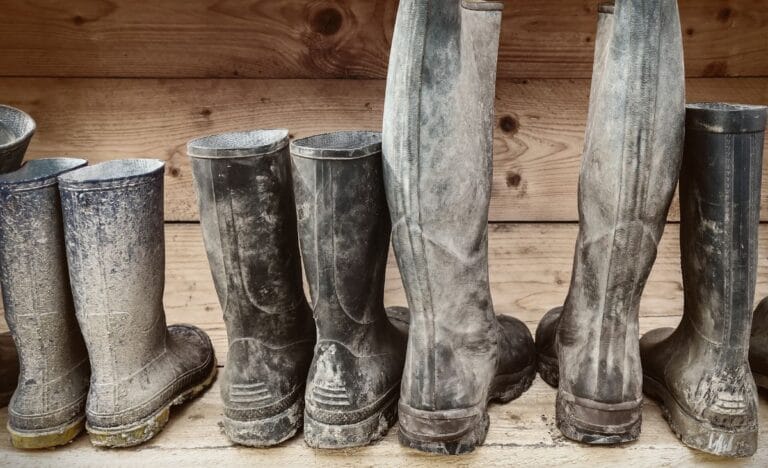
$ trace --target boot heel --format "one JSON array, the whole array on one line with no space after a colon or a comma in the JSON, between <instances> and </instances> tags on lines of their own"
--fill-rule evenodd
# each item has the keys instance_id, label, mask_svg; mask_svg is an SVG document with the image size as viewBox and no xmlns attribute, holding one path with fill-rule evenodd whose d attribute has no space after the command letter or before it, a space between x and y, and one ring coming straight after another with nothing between
<instances>
[{"instance_id":1,"label":"boot heel","mask_svg":"<svg viewBox=\"0 0 768 468\"><path fill-rule=\"evenodd\" d=\"M737 429L720 428L699 420L688 414L677 402L666 387L651 377L644 375L644 392L659 402L664 417L673 431L686 446L712 454L730 457L748 457L756 452L758 441L758 426Z\"/></svg>"},{"instance_id":2,"label":"boot heel","mask_svg":"<svg viewBox=\"0 0 768 468\"><path fill-rule=\"evenodd\" d=\"M397 394L379 411L362 421L350 424L330 424L322 422L312 417L310 410L305 409L304 418L304 440L309 447L323 449L337 449L364 446L382 439L397 420L397 405L400 394Z\"/></svg>"},{"instance_id":3,"label":"boot heel","mask_svg":"<svg viewBox=\"0 0 768 468\"><path fill-rule=\"evenodd\" d=\"M562 391L558 393L556 405L556 418L558 427L563 434L570 439L580 442L599 445L608 445L634 441L639 437L642 420L642 401L617 404L607 404L568 395Z\"/></svg>"},{"instance_id":4,"label":"boot heel","mask_svg":"<svg viewBox=\"0 0 768 468\"><path fill-rule=\"evenodd\" d=\"M296 402L282 412L270 417L245 421L224 417L223 422L224 432L231 441L237 444L251 447L262 448L277 445L295 436L303 423L304 401L303 392L301 392Z\"/></svg>"},{"instance_id":5,"label":"boot heel","mask_svg":"<svg viewBox=\"0 0 768 468\"><path fill-rule=\"evenodd\" d=\"M487 412L473 408L469 409L438 411L427 411L415 409L400 403L399 408L399 440L402 445L419 450L432 453L447 455L458 455L471 452L479 445L483 444L487 435L489 424L489 418Z\"/></svg>"},{"instance_id":6,"label":"boot heel","mask_svg":"<svg viewBox=\"0 0 768 468\"><path fill-rule=\"evenodd\" d=\"M85 418L82 417L77 420L63 425L58 428L40 431L27 431L15 430L8 424L7 429L11 436L11 441L14 448L25 450L33 450L57 447L71 443L83 430L85 426Z\"/></svg>"}]
</instances>

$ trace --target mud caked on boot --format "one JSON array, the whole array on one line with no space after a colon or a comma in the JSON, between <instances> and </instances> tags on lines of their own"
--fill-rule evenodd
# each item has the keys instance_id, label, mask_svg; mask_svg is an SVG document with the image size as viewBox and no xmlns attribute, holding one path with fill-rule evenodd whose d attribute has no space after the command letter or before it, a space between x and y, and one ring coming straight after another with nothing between
<instances>
[{"instance_id":1,"label":"mud caked on boot","mask_svg":"<svg viewBox=\"0 0 768 468\"><path fill-rule=\"evenodd\" d=\"M381 134L377 132L353 131L319 135L295 141L291 145L294 184L300 243L310 290L318 340L307 382L304 428L304 438L309 446L319 448L342 448L366 445L383 437L396 420L401 378L406 347L407 310L400 308L385 310L383 299L385 274L391 229L383 182L381 155ZM400 327L396 328L387 317L388 312Z\"/></svg>"},{"instance_id":2,"label":"mud caked on boot","mask_svg":"<svg viewBox=\"0 0 768 468\"><path fill-rule=\"evenodd\" d=\"M27 163L19 170L0 176L0 282L2 286L5 315L19 354L20 364L19 382L9 406L8 428L13 446L24 449L46 448L70 443L82 430L85 422L85 407L90 375L87 352L77 323L69 283L60 200L57 185L57 176L87 164L85 160L61 158L35 160ZM15 387L18 375L9 375ZM3 341L0 349L14 345ZM12 356L2 357L4 363L8 357L16 360L15 351ZM10 371L3 368L0 377ZM18 373L18 364L11 363Z\"/></svg>"},{"instance_id":3,"label":"mud caked on boot","mask_svg":"<svg viewBox=\"0 0 768 468\"><path fill-rule=\"evenodd\" d=\"M0 408L8 405L17 385L19 370L18 356L11 333L2 333L0 336Z\"/></svg>"},{"instance_id":4,"label":"mud caked on boot","mask_svg":"<svg viewBox=\"0 0 768 468\"><path fill-rule=\"evenodd\" d=\"M670 426L686 445L710 453L727 456L751 456L756 451L758 438L758 413L755 383L750 372L750 334L752 330L752 304L755 293L764 132L766 121L766 107L714 103L689 105L687 109L685 151L680 179L680 239L684 293L684 312L679 327L652 330L640 342L644 392L659 401ZM759 357L752 353L757 370L761 370Z\"/></svg>"},{"instance_id":5,"label":"mud caked on boot","mask_svg":"<svg viewBox=\"0 0 768 468\"><path fill-rule=\"evenodd\" d=\"M93 445L109 447L127 447L145 442L160 432L167 422L171 407L199 394L211 385L216 373L216 363L210 339L203 331L188 325L166 325L163 301L165 266L165 249L163 215L163 162L147 160L115 160L70 172L59 177L69 273L77 318L88 350L92 372L86 409L87 427Z\"/></svg>"},{"instance_id":6,"label":"mud caked on boot","mask_svg":"<svg viewBox=\"0 0 768 468\"><path fill-rule=\"evenodd\" d=\"M455 454L468 452L484 442L489 425L488 400L507 402L520 396L531 384L535 376L535 349L529 329L522 322L507 316L496 317L491 298L488 267L488 213L491 191L495 82L502 3L496 2L449 0L401 0L399 8L390 60L384 116L383 143L385 185L393 227L393 244L410 308L410 327L399 409L399 438L404 445L428 452Z\"/></svg>"},{"instance_id":7,"label":"mud caked on boot","mask_svg":"<svg viewBox=\"0 0 768 468\"><path fill-rule=\"evenodd\" d=\"M248 446L265 447L278 444L294 436L302 426L305 384L315 341L315 326L303 290L287 130L256 130L215 135L194 140L188 143L188 153L191 159L207 255L224 315L229 343L227 360L220 387L224 406L224 431L233 442Z\"/></svg>"},{"instance_id":8,"label":"mud caked on boot","mask_svg":"<svg viewBox=\"0 0 768 468\"><path fill-rule=\"evenodd\" d=\"M540 374L549 385L558 386L556 417L558 428L569 439L592 444L612 444L636 440L641 429L642 382L640 366L638 316L640 299L655 259L679 175L684 129L684 81L682 43L676 0L618 0L614 5L600 5L594 69L586 138L579 184L579 228L570 288L564 306L548 312L539 325L536 335Z\"/></svg>"}]
</instances>

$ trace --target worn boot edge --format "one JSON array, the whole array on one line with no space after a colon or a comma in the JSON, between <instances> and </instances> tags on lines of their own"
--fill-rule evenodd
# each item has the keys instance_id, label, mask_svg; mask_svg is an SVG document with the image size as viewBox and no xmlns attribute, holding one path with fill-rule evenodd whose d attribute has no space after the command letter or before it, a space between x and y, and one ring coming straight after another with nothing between
<instances>
[{"instance_id":1,"label":"worn boot edge","mask_svg":"<svg viewBox=\"0 0 768 468\"><path fill-rule=\"evenodd\" d=\"M225 416L223 420L223 429L226 436L233 442L239 445L258 448L265 448L278 445L294 437L303 425L304 403L304 394L300 392L296 401L283 411L273 416L258 419L244 420L233 419Z\"/></svg>"},{"instance_id":2,"label":"worn boot edge","mask_svg":"<svg viewBox=\"0 0 768 468\"><path fill-rule=\"evenodd\" d=\"M679 405L674 397L664 386L648 375L643 375L644 392L658 402L665 419L676 436L687 446L714 455L732 457L750 457L757 451L758 437L758 427L737 430L715 427L705 422L700 421L689 414Z\"/></svg>"},{"instance_id":3,"label":"worn boot edge","mask_svg":"<svg viewBox=\"0 0 768 468\"><path fill-rule=\"evenodd\" d=\"M613 404L608 404L576 397L566 394L562 390L558 392L556 403L556 419L557 425L562 434L571 440L592 445L612 445L630 442L637 440L640 433L642 421L642 401Z\"/></svg>"},{"instance_id":4,"label":"worn boot edge","mask_svg":"<svg viewBox=\"0 0 768 468\"><path fill-rule=\"evenodd\" d=\"M75 420L51 429L28 431L14 429L8 422L7 429L11 436L11 441L13 446L18 449L27 450L33 450L49 448L65 445L71 443L83 430L85 426L85 416L81 416Z\"/></svg>"},{"instance_id":5,"label":"worn boot edge","mask_svg":"<svg viewBox=\"0 0 768 468\"><path fill-rule=\"evenodd\" d=\"M305 409L304 420L304 438L307 445L312 448L329 449L337 449L363 446L371 444L383 438L396 421L398 415L397 410L398 406L399 394L395 394L380 410L364 420L350 424L328 424L315 420Z\"/></svg>"}]
</instances>

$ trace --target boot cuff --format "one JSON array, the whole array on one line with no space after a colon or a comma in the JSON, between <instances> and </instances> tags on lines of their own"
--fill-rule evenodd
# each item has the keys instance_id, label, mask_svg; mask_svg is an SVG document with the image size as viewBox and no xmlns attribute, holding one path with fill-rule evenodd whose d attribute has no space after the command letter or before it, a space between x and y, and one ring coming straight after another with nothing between
<instances>
[{"instance_id":1,"label":"boot cuff","mask_svg":"<svg viewBox=\"0 0 768 468\"><path fill-rule=\"evenodd\" d=\"M36 124L32 117L20 110L9 106L0 105L0 154L4 152L19 146L31 138L36 129Z\"/></svg>"},{"instance_id":2,"label":"boot cuff","mask_svg":"<svg viewBox=\"0 0 768 468\"><path fill-rule=\"evenodd\" d=\"M380 132L366 131L344 131L317 135L291 142L291 155L311 159L329 159L333 160L352 159L360 159L381 153L382 147L382 138Z\"/></svg>"},{"instance_id":3,"label":"boot cuff","mask_svg":"<svg viewBox=\"0 0 768 468\"><path fill-rule=\"evenodd\" d=\"M26 162L21 168L13 172L0 175L0 191L5 192L19 192L52 186L56 184L58 176L65 173L87 165L87 161L83 159L67 158L50 158L48 159L39 159Z\"/></svg>"},{"instance_id":4,"label":"boot cuff","mask_svg":"<svg viewBox=\"0 0 768 468\"><path fill-rule=\"evenodd\" d=\"M612 1L608 2L602 3L598 5L598 13L607 14L614 14L615 8L615 2Z\"/></svg>"},{"instance_id":5,"label":"boot cuff","mask_svg":"<svg viewBox=\"0 0 768 468\"><path fill-rule=\"evenodd\" d=\"M711 133L738 134L764 132L766 124L766 111L768 107L755 105L747 105L723 103L697 103L686 106L686 129Z\"/></svg>"},{"instance_id":6,"label":"boot cuff","mask_svg":"<svg viewBox=\"0 0 768 468\"><path fill-rule=\"evenodd\" d=\"M193 158L212 159L243 158L271 154L284 148L288 145L289 139L288 129L274 129L272 130L257 130L226 133L208 136L190 141L187 146L188 155Z\"/></svg>"},{"instance_id":7,"label":"boot cuff","mask_svg":"<svg viewBox=\"0 0 768 468\"><path fill-rule=\"evenodd\" d=\"M76 170L59 176L58 181L61 190L74 191L84 191L120 188L154 182L158 179L162 180L165 165L162 161L153 159L135 159L133 160L114 160Z\"/></svg>"}]
</instances>

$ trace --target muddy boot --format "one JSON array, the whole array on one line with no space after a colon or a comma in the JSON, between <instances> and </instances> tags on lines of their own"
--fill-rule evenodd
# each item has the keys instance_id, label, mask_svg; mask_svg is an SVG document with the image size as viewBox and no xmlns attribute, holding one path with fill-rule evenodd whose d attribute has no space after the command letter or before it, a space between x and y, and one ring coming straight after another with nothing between
<instances>
[{"instance_id":1,"label":"muddy boot","mask_svg":"<svg viewBox=\"0 0 768 468\"><path fill-rule=\"evenodd\" d=\"M127 447L145 442L160 432L168 420L170 407L199 394L212 383L216 372L216 364L210 340L203 331L188 325L166 326L163 304L165 253L163 214L163 163L155 160L116 160L77 170L59 177L70 278L76 312L91 362L92 375L86 410L88 431L94 446Z\"/></svg>"},{"instance_id":2,"label":"muddy boot","mask_svg":"<svg viewBox=\"0 0 768 468\"><path fill-rule=\"evenodd\" d=\"M0 105L0 174L6 173L17 170L21 165L22 161L32 137L36 129L36 125L33 119L27 114L20 110L8 106Z\"/></svg>"},{"instance_id":3,"label":"muddy boot","mask_svg":"<svg viewBox=\"0 0 768 468\"><path fill-rule=\"evenodd\" d=\"M487 406L490 399L508 403L529 388L535 375L535 350L529 329L521 322L508 316L495 317L489 285L487 233L491 187L496 67L502 3L463 0L401 0L393 39L385 105L383 142L385 183L393 227L393 243L412 315L399 409L400 443L423 451L448 454L467 453L484 442L489 424Z\"/></svg>"},{"instance_id":4,"label":"muddy boot","mask_svg":"<svg viewBox=\"0 0 768 468\"><path fill-rule=\"evenodd\" d=\"M753 300L755 292L762 167L763 136L766 120L766 107L719 104L694 104L687 107L685 151L680 181L681 234L680 241L685 302L683 317L677 329L657 329L646 334L641 341L644 392L658 401L672 429L686 445L713 454L729 456L750 456L756 451L758 431L757 393L748 362Z\"/></svg>"},{"instance_id":5,"label":"muddy boot","mask_svg":"<svg viewBox=\"0 0 768 468\"><path fill-rule=\"evenodd\" d=\"M19 384L10 403L8 425L13 446L24 449L46 448L69 443L83 430L85 416L84 412L90 373L87 352L77 323L69 284L61 207L57 185L57 176L87 164L83 159L35 159L16 171L0 176L0 275L6 319L18 350L21 372L18 376ZM10 383L16 384L17 375L13 375ZM14 345L5 342L2 347ZM18 364L12 366L18 371Z\"/></svg>"},{"instance_id":6,"label":"muddy boot","mask_svg":"<svg viewBox=\"0 0 768 468\"><path fill-rule=\"evenodd\" d=\"M11 333L0 334L0 408L7 406L17 385L19 370L18 355L12 337Z\"/></svg>"},{"instance_id":7,"label":"muddy boot","mask_svg":"<svg viewBox=\"0 0 768 468\"><path fill-rule=\"evenodd\" d=\"M395 421L406 345L406 335L397 330L388 320L383 301L385 275L391 227L383 183L381 156L381 135L377 132L337 132L294 141L291 146L294 184L302 254L311 294L318 339L307 383L304 434L307 445L317 448L342 448L366 445L382 438Z\"/></svg>"},{"instance_id":8,"label":"muddy boot","mask_svg":"<svg viewBox=\"0 0 768 468\"><path fill-rule=\"evenodd\" d=\"M288 143L288 132L284 130L265 130L216 135L191 141L188 145L199 204L204 241L216 288L224 314L229 344L228 356L221 384L221 394L224 405L224 431L233 442L247 446L265 447L278 444L295 435L302 426L305 385L315 339L314 323L303 291Z\"/></svg>"},{"instance_id":9,"label":"muddy boot","mask_svg":"<svg viewBox=\"0 0 768 468\"><path fill-rule=\"evenodd\" d=\"M564 307L547 312L537 330L540 372L547 382L558 387L556 418L559 429L568 438L590 444L612 444L637 440L641 426L642 384L640 364L638 318L640 298L654 262L679 174L684 130L684 81L682 43L676 0L618 0L614 6L600 6L594 76L579 186L579 212L580 224L570 288Z\"/></svg>"},{"instance_id":10,"label":"muddy boot","mask_svg":"<svg viewBox=\"0 0 768 468\"><path fill-rule=\"evenodd\" d=\"M751 371L757 386L768 391L768 296L759 303L754 312L753 318L749 352L749 362Z\"/></svg>"}]
</instances>

